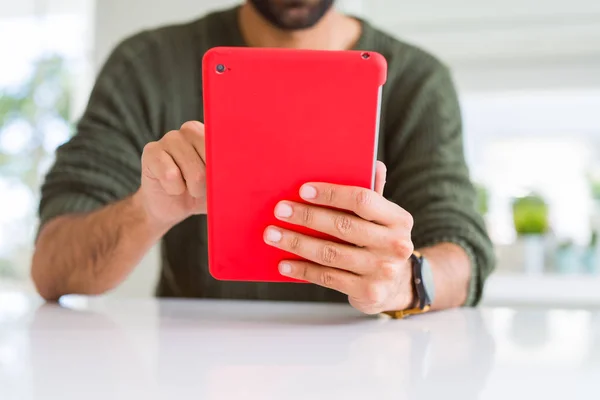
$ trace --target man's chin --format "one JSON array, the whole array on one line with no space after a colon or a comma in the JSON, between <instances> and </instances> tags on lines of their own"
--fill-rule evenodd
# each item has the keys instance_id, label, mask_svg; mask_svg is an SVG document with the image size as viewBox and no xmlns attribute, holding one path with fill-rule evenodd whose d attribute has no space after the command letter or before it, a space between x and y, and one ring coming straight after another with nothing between
<instances>
[{"instance_id":1,"label":"man's chin","mask_svg":"<svg viewBox=\"0 0 600 400\"><path fill-rule=\"evenodd\" d=\"M324 0L313 5L304 4L296 5L291 5L283 10L274 10L269 4L268 0L250 0L250 2L265 19L278 28L284 30L301 30L310 28L317 24L332 6L334 2L333 0Z\"/></svg>"},{"instance_id":2,"label":"man's chin","mask_svg":"<svg viewBox=\"0 0 600 400\"><path fill-rule=\"evenodd\" d=\"M317 23L305 19L299 18L301 19L295 18L282 18L278 24L278 28L285 30L291 31L296 30L302 30L311 28Z\"/></svg>"},{"instance_id":3,"label":"man's chin","mask_svg":"<svg viewBox=\"0 0 600 400\"><path fill-rule=\"evenodd\" d=\"M285 30L302 30L311 28L317 24L322 18L316 18L312 15L310 9L294 9L289 11L284 12L278 19L278 28Z\"/></svg>"},{"instance_id":4,"label":"man's chin","mask_svg":"<svg viewBox=\"0 0 600 400\"><path fill-rule=\"evenodd\" d=\"M310 16L311 10L308 6L303 6L301 7L291 7L285 10L283 14L284 14L282 19L289 21L295 21L300 22L302 21L307 22Z\"/></svg>"}]
</instances>

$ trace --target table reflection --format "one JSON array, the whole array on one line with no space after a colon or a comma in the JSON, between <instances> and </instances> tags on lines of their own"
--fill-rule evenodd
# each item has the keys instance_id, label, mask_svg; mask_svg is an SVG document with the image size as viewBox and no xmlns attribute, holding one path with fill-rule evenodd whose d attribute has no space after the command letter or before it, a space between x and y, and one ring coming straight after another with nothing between
<instances>
[{"instance_id":1,"label":"table reflection","mask_svg":"<svg viewBox=\"0 0 600 400\"><path fill-rule=\"evenodd\" d=\"M8 398L39 399L173 398L232 399L295 399L327 396L331 398L432 399L452 393L453 398L476 399L485 386L495 358L495 344L481 310L456 310L399 321L361 315L350 308L307 305L182 301L161 301L144 310L134 304L113 302L102 306L84 304L81 309L45 304L21 316L19 324L12 326L11 332L19 332L23 339L17 347L16 354L23 364Z\"/></svg>"},{"instance_id":2,"label":"table reflection","mask_svg":"<svg viewBox=\"0 0 600 400\"><path fill-rule=\"evenodd\" d=\"M308 308L289 312L282 308L266 315L254 311L239 319L218 309L198 313L164 304L160 308L161 318L159 360L161 387L181 394L192 391L207 399L242 398L262 399L319 397L326 395L335 398L403 398L430 399L452 392L458 399L477 399L494 364L495 346L481 312L477 310L444 312L404 321L371 318L335 309ZM171 329L174 321L193 330L198 344L182 351L183 343L189 343L189 336ZM172 365L187 365L186 370L174 369Z\"/></svg>"},{"instance_id":3,"label":"table reflection","mask_svg":"<svg viewBox=\"0 0 600 400\"><path fill-rule=\"evenodd\" d=\"M598 313L592 314L590 323L592 327L591 332L592 332L590 340L590 347L585 360L585 367L598 369L600 372L600 312Z\"/></svg>"},{"instance_id":4,"label":"table reflection","mask_svg":"<svg viewBox=\"0 0 600 400\"><path fill-rule=\"evenodd\" d=\"M33 388L32 399L43 399L66 398L109 399L124 396L141 396L147 394L155 379L133 347L131 339L122 328L107 315L86 310L73 310L53 304L45 304L37 309L28 328L29 342L29 354L31 365Z\"/></svg>"},{"instance_id":5,"label":"table reflection","mask_svg":"<svg viewBox=\"0 0 600 400\"><path fill-rule=\"evenodd\" d=\"M526 349L542 348L547 345L551 339L549 321L549 317L547 313L540 313L539 310L527 309L517 311L512 318L510 332L510 340L516 345Z\"/></svg>"}]
</instances>

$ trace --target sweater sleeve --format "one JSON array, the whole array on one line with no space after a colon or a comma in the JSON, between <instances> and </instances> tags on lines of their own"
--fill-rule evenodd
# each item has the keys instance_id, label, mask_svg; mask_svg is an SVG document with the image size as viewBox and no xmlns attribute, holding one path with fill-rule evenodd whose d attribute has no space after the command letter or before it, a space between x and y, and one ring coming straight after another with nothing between
<instances>
[{"instance_id":1,"label":"sweater sleeve","mask_svg":"<svg viewBox=\"0 0 600 400\"><path fill-rule=\"evenodd\" d=\"M123 41L111 54L98 75L87 106L76 127L74 136L66 143L57 149L54 162L46 176L41 189L41 198L38 212L41 226L51 219L63 214L87 212L121 199L135 191L140 184L141 154L145 143L156 139L158 109L160 96L155 91L158 86L154 82L154 64L150 58L149 45L141 34Z\"/></svg>"},{"instance_id":2,"label":"sweater sleeve","mask_svg":"<svg viewBox=\"0 0 600 400\"><path fill-rule=\"evenodd\" d=\"M394 115L393 121L386 129L386 148L385 158L388 169L385 197L395 202L412 214L414 221L412 236L415 248L422 248L444 242L454 243L462 247L470 258L472 271L468 297L465 305L474 306L480 301L485 280L494 268L493 247L485 229L484 223L476 208L476 193L470 180L469 173L464 156L461 115L457 95L449 71L441 63L424 76L407 103L396 99L407 98L406 93L392 92L389 113Z\"/></svg>"}]
</instances>

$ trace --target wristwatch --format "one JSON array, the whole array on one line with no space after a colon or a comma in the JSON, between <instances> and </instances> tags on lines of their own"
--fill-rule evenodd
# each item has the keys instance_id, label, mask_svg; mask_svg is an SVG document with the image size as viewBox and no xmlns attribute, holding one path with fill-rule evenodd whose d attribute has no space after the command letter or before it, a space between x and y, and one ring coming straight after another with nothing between
<instances>
[{"instance_id":1,"label":"wristwatch","mask_svg":"<svg viewBox=\"0 0 600 400\"><path fill-rule=\"evenodd\" d=\"M429 311L434 300L435 293L435 289L431 267L427 259L419 252L415 251L410 258L412 269L412 287L414 300L410 307L405 310L385 311L384 313L395 319L401 319L411 315L424 313Z\"/></svg>"}]
</instances>

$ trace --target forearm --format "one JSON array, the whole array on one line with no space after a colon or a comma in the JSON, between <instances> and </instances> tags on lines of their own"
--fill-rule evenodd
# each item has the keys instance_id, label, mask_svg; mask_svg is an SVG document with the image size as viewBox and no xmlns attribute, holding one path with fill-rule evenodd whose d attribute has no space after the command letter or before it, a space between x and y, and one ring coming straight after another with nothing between
<instances>
[{"instance_id":1,"label":"forearm","mask_svg":"<svg viewBox=\"0 0 600 400\"><path fill-rule=\"evenodd\" d=\"M48 222L42 229L38 238L32 264L32 277L39 293L47 300L56 300L61 296L67 294L100 294L113 288L127 276L151 247L166 231L168 227L154 224L146 214L136 193L130 197L87 214L60 216Z\"/></svg>"},{"instance_id":2,"label":"forearm","mask_svg":"<svg viewBox=\"0 0 600 400\"><path fill-rule=\"evenodd\" d=\"M437 245L425 248L419 250L427 259L431 266L434 278L435 292L435 296L432 309L439 310L463 306L467 299L471 274L471 262L465 250L453 243L441 243Z\"/></svg>"}]
</instances>

